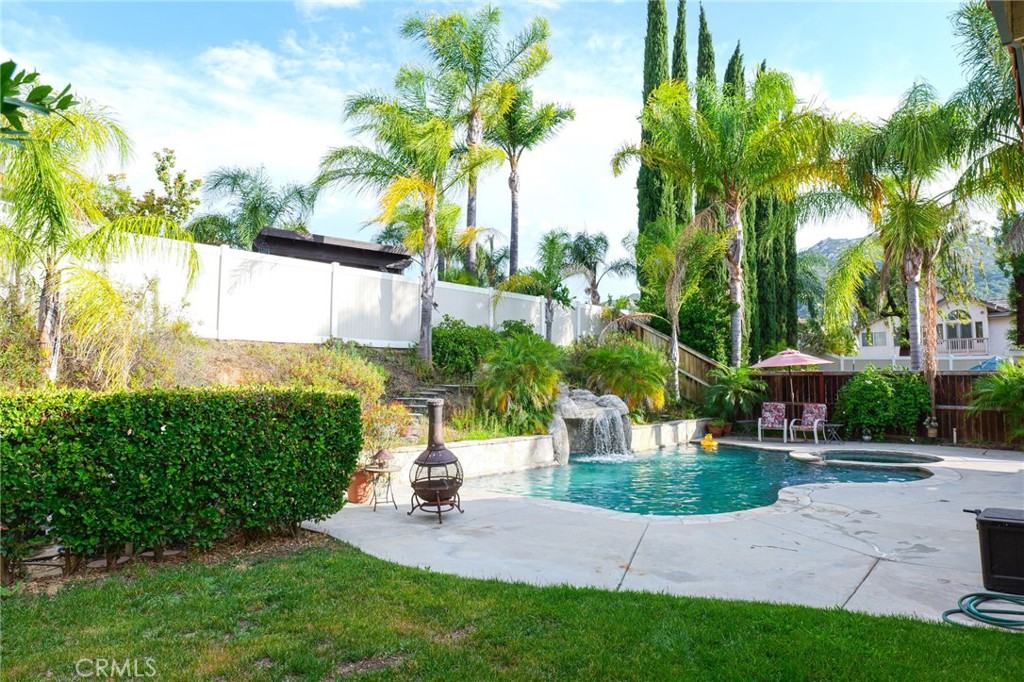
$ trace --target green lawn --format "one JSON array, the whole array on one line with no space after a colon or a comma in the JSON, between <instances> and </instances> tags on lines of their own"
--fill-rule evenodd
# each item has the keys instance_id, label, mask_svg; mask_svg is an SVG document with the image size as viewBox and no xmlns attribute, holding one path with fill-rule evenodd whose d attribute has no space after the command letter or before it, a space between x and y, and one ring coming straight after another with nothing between
<instances>
[{"instance_id":1,"label":"green lawn","mask_svg":"<svg viewBox=\"0 0 1024 682\"><path fill-rule=\"evenodd\" d=\"M306 550L288 557L231 560L215 566L193 564L156 568L140 565L109 578L70 585L53 596L20 593L5 600L2 609L2 676L3 680L72 679L77 659L152 659L159 679L287 680L360 679L457 680L901 680L1020 680L1024 635L806 608L569 588L544 588L456 578L389 564L340 544Z\"/></svg>"}]
</instances>

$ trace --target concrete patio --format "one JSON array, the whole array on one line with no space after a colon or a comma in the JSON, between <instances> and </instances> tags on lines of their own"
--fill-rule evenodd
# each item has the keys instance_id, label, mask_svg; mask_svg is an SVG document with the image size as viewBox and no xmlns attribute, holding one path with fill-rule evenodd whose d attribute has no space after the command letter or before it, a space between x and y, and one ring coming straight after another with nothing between
<instances>
[{"instance_id":1,"label":"concrete patio","mask_svg":"<svg viewBox=\"0 0 1024 682\"><path fill-rule=\"evenodd\" d=\"M1024 453L948 447L857 444L827 448L918 452L942 456L943 462L919 466L934 472L932 478L904 483L815 485L784 489L775 505L742 512L704 516L674 517L643 516L536 498L490 493L481 479L468 479L463 489L464 514L446 513L443 526L425 512L407 516L408 487L395 485L400 507L352 505L321 523L308 525L383 559L457 575L544 584L559 584L843 608L876 614L903 614L936 621L963 594L983 589L974 517L962 508L1024 507ZM816 446L794 445L784 449L813 452Z\"/></svg>"}]
</instances>

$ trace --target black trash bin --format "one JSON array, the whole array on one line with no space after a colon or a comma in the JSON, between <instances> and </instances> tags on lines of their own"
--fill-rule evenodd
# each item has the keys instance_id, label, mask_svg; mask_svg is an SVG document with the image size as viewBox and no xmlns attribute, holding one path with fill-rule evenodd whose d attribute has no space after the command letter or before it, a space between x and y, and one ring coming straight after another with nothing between
<instances>
[{"instance_id":1,"label":"black trash bin","mask_svg":"<svg viewBox=\"0 0 1024 682\"><path fill-rule=\"evenodd\" d=\"M997 508L988 508L984 510L964 510L976 514L976 523L979 534L980 551L984 586L987 590L1013 594L1024 594L1024 510Z\"/></svg>"}]
</instances>

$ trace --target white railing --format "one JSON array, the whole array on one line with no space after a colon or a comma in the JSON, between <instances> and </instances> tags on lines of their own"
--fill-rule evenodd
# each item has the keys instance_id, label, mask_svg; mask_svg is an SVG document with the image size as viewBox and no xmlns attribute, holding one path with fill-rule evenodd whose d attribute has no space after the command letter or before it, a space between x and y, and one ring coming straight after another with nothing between
<instances>
[{"instance_id":1,"label":"white railing","mask_svg":"<svg viewBox=\"0 0 1024 682\"><path fill-rule=\"evenodd\" d=\"M110 265L107 269L112 278L130 286L142 286L150 279L157 279L160 303L188 322L197 336L214 339L304 343L320 343L333 337L379 347L408 347L417 343L420 313L419 278L391 274L207 245L195 245L201 268L190 289L182 265L165 255L133 256ZM438 281L435 294L434 324L440 323L445 314L473 325L499 327L505 320L523 320L544 334L544 300L538 297L506 293L493 305L493 290ZM572 309L558 308L553 325L553 341L566 346L581 336L600 328L601 307L579 302ZM173 247L176 243L160 240L165 245Z\"/></svg>"},{"instance_id":2,"label":"white railing","mask_svg":"<svg viewBox=\"0 0 1024 682\"><path fill-rule=\"evenodd\" d=\"M958 355L988 355L988 338L964 338L962 339L941 339L937 341L937 352Z\"/></svg>"}]
</instances>

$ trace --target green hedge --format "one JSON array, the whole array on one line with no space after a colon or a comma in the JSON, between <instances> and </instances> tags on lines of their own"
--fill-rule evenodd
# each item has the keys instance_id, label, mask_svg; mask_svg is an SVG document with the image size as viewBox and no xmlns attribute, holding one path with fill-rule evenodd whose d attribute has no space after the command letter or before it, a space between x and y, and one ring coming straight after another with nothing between
<instances>
[{"instance_id":1,"label":"green hedge","mask_svg":"<svg viewBox=\"0 0 1024 682\"><path fill-rule=\"evenodd\" d=\"M322 518L339 510L361 446L360 405L353 394L300 389L218 388L106 393L71 390L0 395L0 500L3 527L0 552L16 561L44 526L75 555L92 555L131 543L138 549L169 545L207 547L233 531L256 532L291 526L307 519Z\"/></svg>"}]
</instances>

